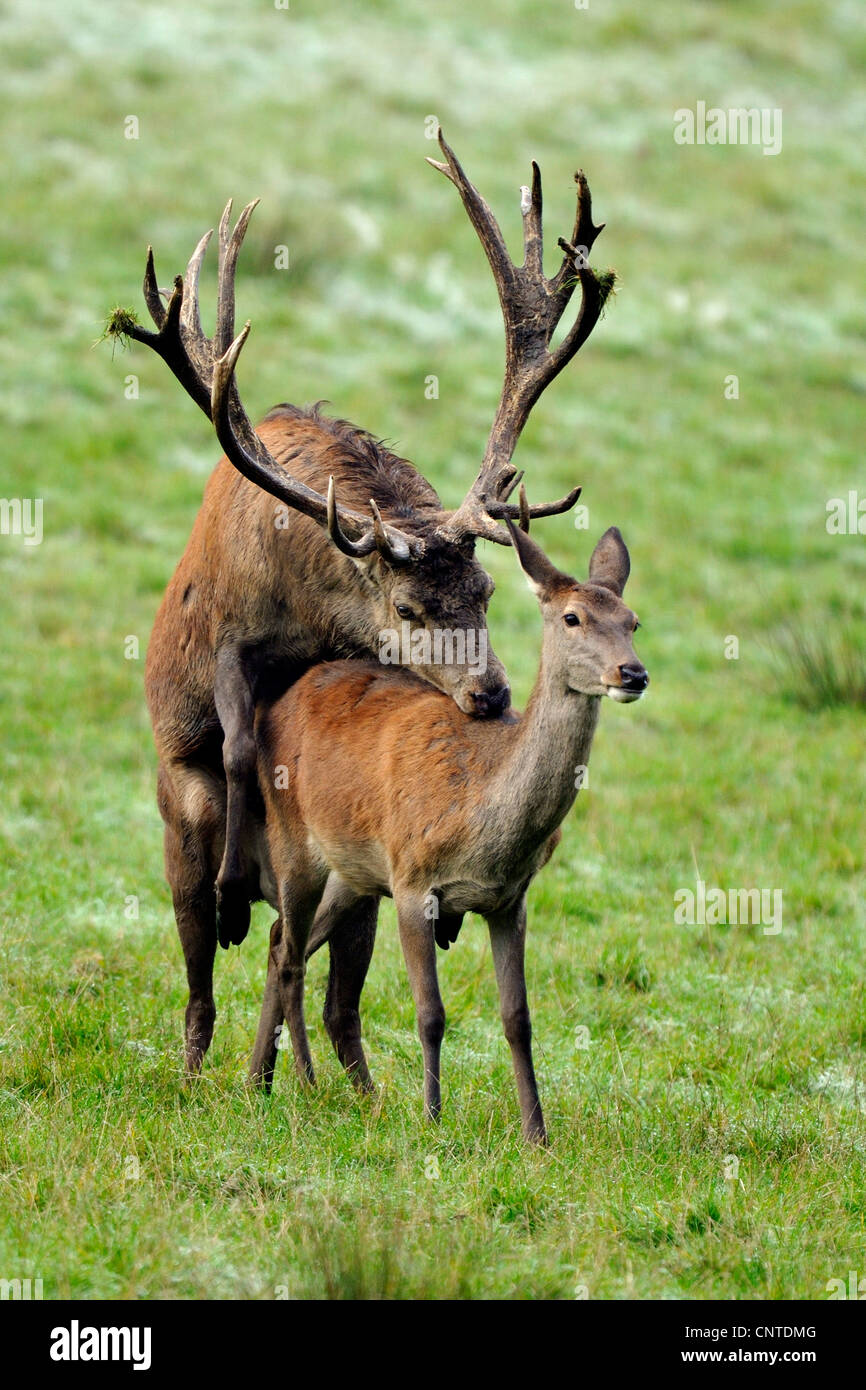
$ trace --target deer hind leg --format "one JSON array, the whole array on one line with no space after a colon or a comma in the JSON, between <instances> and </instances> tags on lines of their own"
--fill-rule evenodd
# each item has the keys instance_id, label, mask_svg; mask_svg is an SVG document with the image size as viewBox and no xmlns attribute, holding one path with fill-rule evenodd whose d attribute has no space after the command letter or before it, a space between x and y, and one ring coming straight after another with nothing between
<instances>
[{"instance_id":1,"label":"deer hind leg","mask_svg":"<svg viewBox=\"0 0 866 1390\"><path fill-rule=\"evenodd\" d=\"M307 959L327 940L330 954L329 974L323 1016L325 1027L339 1059L358 1091L368 1093L375 1090L362 1044L359 1006L375 943L379 903L379 896L359 896L335 873L330 874L323 898L316 915L307 949Z\"/></svg>"},{"instance_id":2,"label":"deer hind leg","mask_svg":"<svg viewBox=\"0 0 866 1390\"><path fill-rule=\"evenodd\" d=\"M271 1059L265 1045L265 1033L270 1029L275 1054L278 1024L277 1007L288 1024L297 1074L306 1082L314 1085L315 1077L304 1017L304 987L307 947L314 918L324 887L324 876L311 873L282 879L280 883L280 921L272 930L267 979L253 1068L264 1066L263 1078Z\"/></svg>"},{"instance_id":3,"label":"deer hind leg","mask_svg":"<svg viewBox=\"0 0 866 1390\"><path fill-rule=\"evenodd\" d=\"M440 1057L445 1024L445 1012L438 984L433 923L426 917L424 896L395 894L401 944L415 1004L418 1031L421 1042L424 1064L424 1112L428 1119L438 1119L441 1112Z\"/></svg>"},{"instance_id":4,"label":"deer hind leg","mask_svg":"<svg viewBox=\"0 0 866 1390\"><path fill-rule=\"evenodd\" d=\"M283 1006L278 983L275 953L279 949L282 933L281 918L277 919L271 926L267 974L260 1018L249 1073L249 1083L267 1092L271 1090L284 1019Z\"/></svg>"},{"instance_id":5,"label":"deer hind leg","mask_svg":"<svg viewBox=\"0 0 866 1390\"><path fill-rule=\"evenodd\" d=\"M359 1003L374 948L379 904L379 897L359 897L343 883L336 874L331 874L314 921L305 953L307 961L327 940L330 954L329 973L323 1018L327 1032L339 1059L359 1091L369 1093L375 1090L362 1044ZM250 1082L267 1090L271 1088L284 1018L275 965L269 956L269 968L257 1037L250 1069ZM271 946L277 947L281 930L279 918L271 930Z\"/></svg>"},{"instance_id":6,"label":"deer hind leg","mask_svg":"<svg viewBox=\"0 0 866 1390\"><path fill-rule=\"evenodd\" d=\"M250 922L250 898L243 852L244 830L248 812L248 801L256 784L256 749L254 733L254 695L238 649L224 646L217 655L214 688L215 705L224 734L223 759L227 789L225 846L216 881L216 919L219 944L226 949L232 944L240 945L248 933Z\"/></svg>"},{"instance_id":7,"label":"deer hind leg","mask_svg":"<svg viewBox=\"0 0 866 1390\"><path fill-rule=\"evenodd\" d=\"M158 776L158 800L165 823L165 874L172 892L177 927L185 960L189 990L185 1021L185 1065L188 1074L195 1075L200 1069L212 1038L216 1013L213 994L213 968L217 942L214 872L223 813L221 789L207 772L178 767L172 776L162 764Z\"/></svg>"},{"instance_id":8,"label":"deer hind leg","mask_svg":"<svg viewBox=\"0 0 866 1390\"><path fill-rule=\"evenodd\" d=\"M531 1047L531 1024L526 991L524 961L526 925L525 894L513 908L487 917L505 1035L510 1047L517 1084L522 1120L522 1131L525 1138L534 1143L546 1144L547 1137L534 1070Z\"/></svg>"}]
</instances>

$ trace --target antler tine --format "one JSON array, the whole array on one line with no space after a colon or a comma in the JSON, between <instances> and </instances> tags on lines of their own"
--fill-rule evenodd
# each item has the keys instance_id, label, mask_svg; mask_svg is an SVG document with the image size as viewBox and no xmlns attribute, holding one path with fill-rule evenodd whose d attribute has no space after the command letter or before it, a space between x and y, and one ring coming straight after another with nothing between
<instances>
[{"instance_id":1,"label":"antler tine","mask_svg":"<svg viewBox=\"0 0 866 1390\"><path fill-rule=\"evenodd\" d=\"M523 217L524 243L524 266L535 276L543 276L543 242L542 209L543 205L541 176L538 164L532 160L532 181L531 188L521 187L521 209Z\"/></svg>"},{"instance_id":2,"label":"antler tine","mask_svg":"<svg viewBox=\"0 0 866 1390\"><path fill-rule=\"evenodd\" d=\"M519 496L519 507L520 513L519 524L521 529L528 534L530 529L530 511L525 486L521 484Z\"/></svg>"},{"instance_id":3,"label":"antler tine","mask_svg":"<svg viewBox=\"0 0 866 1390\"><path fill-rule=\"evenodd\" d=\"M200 273L204 258L213 233L212 228L202 236L188 263L184 281L184 292L181 316L181 324L198 339L204 338L200 317L198 290Z\"/></svg>"},{"instance_id":4,"label":"antler tine","mask_svg":"<svg viewBox=\"0 0 866 1390\"><path fill-rule=\"evenodd\" d=\"M478 235L491 267L504 311L512 285L514 270L501 230L494 215L486 202L469 180L454 152L448 144L440 127L438 131L438 142L445 157L445 163L429 158L427 162L447 177L457 187L467 213Z\"/></svg>"},{"instance_id":5,"label":"antler tine","mask_svg":"<svg viewBox=\"0 0 866 1390\"><path fill-rule=\"evenodd\" d=\"M369 503L373 519L372 529L376 547L380 554L392 564L398 565L408 562L411 557L411 553L409 545L397 531L389 531L383 523L378 505L374 499L370 498Z\"/></svg>"},{"instance_id":6,"label":"antler tine","mask_svg":"<svg viewBox=\"0 0 866 1390\"><path fill-rule=\"evenodd\" d=\"M516 472L511 480L502 491L500 500L504 502L509 498L514 491L523 481L525 474L525 470L521 470Z\"/></svg>"},{"instance_id":7,"label":"antler tine","mask_svg":"<svg viewBox=\"0 0 866 1390\"><path fill-rule=\"evenodd\" d=\"M392 564L398 565L408 562L412 556L408 545L396 531L389 535L383 523L379 509L374 499L370 499L373 523L357 542L352 540L342 531L336 499L335 481L330 475L327 497L327 530L332 541L343 553L355 558L361 558L376 550Z\"/></svg>"},{"instance_id":8,"label":"antler tine","mask_svg":"<svg viewBox=\"0 0 866 1390\"><path fill-rule=\"evenodd\" d=\"M572 243L558 239L565 259L552 281L543 274L542 182L538 165L533 161L531 185L520 188L525 262L519 267L511 260L495 217L469 180L440 130L438 139L446 161L427 160L455 184L493 270L504 318L506 355L502 393L478 475L462 504L443 526L451 536L474 535L495 540L497 528L489 523L498 518L533 518L557 514L575 504L579 488L558 502L519 509L503 505L517 485L512 457L524 425L539 396L585 342L599 318L615 279L613 272L598 276L589 266L586 258L603 225L593 225L590 191L583 171L576 173L577 203ZM549 345L577 284L581 286L581 304L574 323L555 349Z\"/></svg>"},{"instance_id":9,"label":"antler tine","mask_svg":"<svg viewBox=\"0 0 866 1390\"><path fill-rule=\"evenodd\" d=\"M166 313L156 279L154 261L153 248L148 246L143 288L144 298L152 319L159 331L165 322ZM143 338L136 334L140 341L144 341L155 336L147 330L140 330L147 337Z\"/></svg>"},{"instance_id":10,"label":"antler tine","mask_svg":"<svg viewBox=\"0 0 866 1390\"><path fill-rule=\"evenodd\" d=\"M330 475L327 496L327 529L329 537L341 552L353 558L359 558L370 554L377 544L371 528L358 542L354 542L344 534L341 528L337 509L334 476Z\"/></svg>"},{"instance_id":11,"label":"antler tine","mask_svg":"<svg viewBox=\"0 0 866 1390\"><path fill-rule=\"evenodd\" d=\"M595 226L592 221L592 204L591 193L583 169L575 172L574 179L577 189L577 200L574 227L570 243L561 238L557 242L564 253L564 260L557 274L551 282L555 292L560 293L564 288L569 287L568 299L574 287L573 270L577 253L579 249L583 258L587 257L597 238L605 227L605 223Z\"/></svg>"},{"instance_id":12,"label":"antler tine","mask_svg":"<svg viewBox=\"0 0 866 1390\"><path fill-rule=\"evenodd\" d=\"M526 529L525 522L563 513L571 509L581 495L582 489L579 485L558 501L531 505L527 503L528 511L524 512L521 501L519 505L508 504L498 501L490 501L486 507L480 505L470 512L467 502L443 524L442 533L456 540L469 534L479 539L485 539L504 546L510 545L508 534L497 522L506 519L517 523ZM459 515L466 506L464 516ZM526 491L521 487L521 495Z\"/></svg>"},{"instance_id":13,"label":"antler tine","mask_svg":"<svg viewBox=\"0 0 866 1390\"><path fill-rule=\"evenodd\" d=\"M582 487L578 485L562 498L554 502L529 505L529 518L533 520L563 513L571 509L581 495ZM500 501L491 501L487 509L487 515L495 521L502 519L521 520L524 515L520 505L506 504ZM502 528L494 527L497 536L503 536ZM521 486L521 493L526 490Z\"/></svg>"},{"instance_id":14,"label":"antler tine","mask_svg":"<svg viewBox=\"0 0 866 1390\"><path fill-rule=\"evenodd\" d=\"M256 198L244 208L229 238L228 233L232 203L230 199L219 225L219 255L217 320L214 336L214 355L223 356L234 338L234 284L237 261L250 219L260 200Z\"/></svg>"}]
</instances>

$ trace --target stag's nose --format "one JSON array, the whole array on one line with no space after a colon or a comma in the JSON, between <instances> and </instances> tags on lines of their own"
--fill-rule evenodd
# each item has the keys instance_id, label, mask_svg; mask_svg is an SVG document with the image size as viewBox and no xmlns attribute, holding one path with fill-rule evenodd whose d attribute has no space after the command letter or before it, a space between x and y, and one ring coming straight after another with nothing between
<instances>
[{"instance_id":1,"label":"stag's nose","mask_svg":"<svg viewBox=\"0 0 866 1390\"><path fill-rule=\"evenodd\" d=\"M622 688L628 691L643 692L649 684L649 674L642 665L635 663L627 663L619 666Z\"/></svg>"},{"instance_id":2,"label":"stag's nose","mask_svg":"<svg viewBox=\"0 0 866 1390\"><path fill-rule=\"evenodd\" d=\"M482 718L494 718L500 716L510 707L510 687L506 684L491 691L484 691L474 692L471 697L475 706L475 714Z\"/></svg>"}]
</instances>

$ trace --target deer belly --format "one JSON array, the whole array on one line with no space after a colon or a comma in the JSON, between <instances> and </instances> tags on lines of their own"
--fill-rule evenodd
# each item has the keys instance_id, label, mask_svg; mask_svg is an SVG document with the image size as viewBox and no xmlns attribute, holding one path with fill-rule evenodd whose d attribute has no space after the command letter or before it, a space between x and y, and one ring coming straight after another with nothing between
<instances>
[{"instance_id":1,"label":"deer belly","mask_svg":"<svg viewBox=\"0 0 866 1390\"><path fill-rule=\"evenodd\" d=\"M473 912L483 916L501 910L512 903L523 890L523 883L505 885L501 882L493 884L484 884L467 880L436 885L436 894L439 901L440 911L447 914L462 914Z\"/></svg>"},{"instance_id":2,"label":"deer belly","mask_svg":"<svg viewBox=\"0 0 866 1390\"><path fill-rule=\"evenodd\" d=\"M317 855L330 870L335 871L355 891L363 895L390 893L391 878L389 861L382 844L376 840L371 840L347 842L343 840L331 839L326 835L311 833L309 843Z\"/></svg>"}]
</instances>

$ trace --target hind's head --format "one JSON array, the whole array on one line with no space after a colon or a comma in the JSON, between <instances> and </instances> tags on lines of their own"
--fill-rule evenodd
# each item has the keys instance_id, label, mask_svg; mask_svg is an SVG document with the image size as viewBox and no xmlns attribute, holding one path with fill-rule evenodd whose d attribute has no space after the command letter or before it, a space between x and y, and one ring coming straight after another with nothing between
<instances>
[{"instance_id":1,"label":"hind's head","mask_svg":"<svg viewBox=\"0 0 866 1390\"><path fill-rule=\"evenodd\" d=\"M579 581L559 570L530 536L509 523L512 542L529 585L538 600L545 626L545 654L554 671L561 674L565 688L587 695L606 695L619 702L638 701L647 688L649 675L633 649L634 633L640 625L634 612L623 602L622 593L630 572L629 554L619 530L613 526L602 535L591 556L587 582Z\"/></svg>"}]
</instances>

